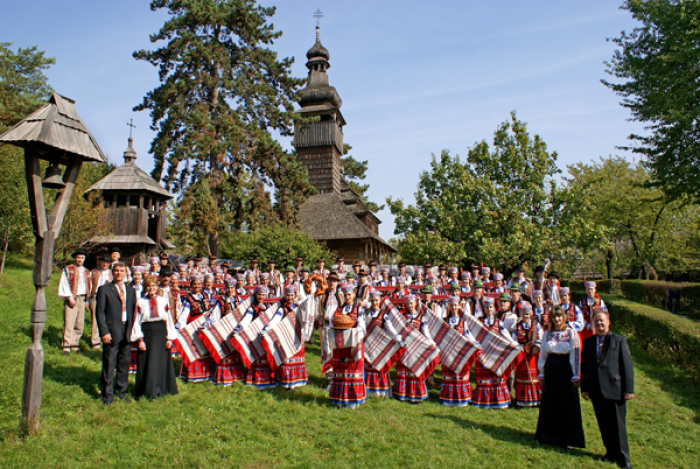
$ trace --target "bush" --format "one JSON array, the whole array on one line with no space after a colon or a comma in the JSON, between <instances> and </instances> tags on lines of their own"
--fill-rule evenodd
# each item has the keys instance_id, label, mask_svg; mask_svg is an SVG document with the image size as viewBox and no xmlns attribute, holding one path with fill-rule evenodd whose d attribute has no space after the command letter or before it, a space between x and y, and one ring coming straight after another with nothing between
<instances>
[{"instance_id":1,"label":"bush","mask_svg":"<svg viewBox=\"0 0 700 469\"><path fill-rule=\"evenodd\" d=\"M627 280L621 282L621 290L625 297L633 301L664 309L672 309L672 305L668 304L668 298L667 289L674 289L679 291L680 296L673 308L674 312L678 311L693 316L700 316L700 284L670 282L658 281L643 281Z\"/></svg>"},{"instance_id":2,"label":"bush","mask_svg":"<svg viewBox=\"0 0 700 469\"><path fill-rule=\"evenodd\" d=\"M700 377L700 323L687 318L675 315L664 310L641 304L615 296L601 295L609 309L613 326L621 329L630 342L634 342L643 348L681 367L693 376Z\"/></svg>"},{"instance_id":3,"label":"bush","mask_svg":"<svg viewBox=\"0 0 700 469\"><path fill-rule=\"evenodd\" d=\"M251 233L239 233L223 240L220 244L220 257L241 261L248 265L251 259L256 258L260 261L261 266L269 259L273 259L276 263L276 268L283 271L288 265L294 265L293 259L298 256L304 258L304 265L315 270L317 258L324 258L327 266L332 265L335 257L326 247L312 239L309 235L297 230L276 225L266 228L257 230Z\"/></svg>"}]
</instances>

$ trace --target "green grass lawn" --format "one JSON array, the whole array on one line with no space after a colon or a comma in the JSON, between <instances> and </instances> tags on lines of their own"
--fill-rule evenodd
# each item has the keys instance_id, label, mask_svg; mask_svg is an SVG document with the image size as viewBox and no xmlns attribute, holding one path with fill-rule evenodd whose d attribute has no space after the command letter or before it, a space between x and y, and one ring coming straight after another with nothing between
<instances>
[{"instance_id":1,"label":"green grass lawn","mask_svg":"<svg viewBox=\"0 0 700 469\"><path fill-rule=\"evenodd\" d=\"M436 468L469 467L516 468L536 467L559 468L611 468L615 466L593 460L604 452L590 403L581 401L587 449L567 451L536 444L534 438L538 409L483 410L474 408L446 408L437 401L438 390L431 390L431 400L417 405L372 397L356 411L328 407L320 369L320 352L317 344L306 347L310 384L292 392L279 389L264 392L238 384L224 388L209 384L184 384L178 380L180 395L149 401L116 402L110 407L103 406L98 393L101 353L88 350L84 339L81 354L64 357L61 350L62 307L56 296L58 277L55 273L47 291L48 315L43 340L45 359L40 434L21 440L18 429L25 352L29 344L29 313L34 290L28 265L15 261L0 279L0 468L94 468L315 467L413 467ZM631 344L636 370L636 399L628 405L628 424L632 461L635 467L692 468L700 467L700 399L695 385L678 372Z\"/></svg>"}]
</instances>

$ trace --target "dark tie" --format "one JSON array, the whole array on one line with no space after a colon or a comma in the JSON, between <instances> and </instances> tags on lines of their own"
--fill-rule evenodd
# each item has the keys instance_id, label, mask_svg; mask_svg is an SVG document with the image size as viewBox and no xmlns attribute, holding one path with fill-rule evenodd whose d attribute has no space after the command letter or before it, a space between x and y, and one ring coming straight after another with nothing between
<instances>
[{"instance_id":1,"label":"dark tie","mask_svg":"<svg viewBox=\"0 0 700 469\"><path fill-rule=\"evenodd\" d=\"M604 344L605 338L605 336L600 337L599 335L598 339L597 358L597 362L600 363Z\"/></svg>"}]
</instances>

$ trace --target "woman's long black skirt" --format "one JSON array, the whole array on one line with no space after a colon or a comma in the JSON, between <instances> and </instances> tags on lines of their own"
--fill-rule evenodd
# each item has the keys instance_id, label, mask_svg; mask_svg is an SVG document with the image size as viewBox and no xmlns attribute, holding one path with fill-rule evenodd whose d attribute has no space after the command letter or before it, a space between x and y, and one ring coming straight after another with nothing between
<instances>
[{"instance_id":1,"label":"woman's long black skirt","mask_svg":"<svg viewBox=\"0 0 700 469\"><path fill-rule=\"evenodd\" d=\"M135 393L135 397L145 396L150 399L169 394L177 394L178 392L175 376L174 366L170 351L165 348L167 337L166 321L142 322L143 339L147 350L138 352Z\"/></svg>"},{"instance_id":2,"label":"woman's long black skirt","mask_svg":"<svg viewBox=\"0 0 700 469\"><path fill-rule=\"evenodd\" d=\"M571 384L571 379L573 375L568 354L564 355L549 354L547 358L544 373L545 381L543 390L535 439L540 443L563 447L572 447L585 448L585 439L583 431L579 395L579 390Z\"/></svg>"}]
</instances>

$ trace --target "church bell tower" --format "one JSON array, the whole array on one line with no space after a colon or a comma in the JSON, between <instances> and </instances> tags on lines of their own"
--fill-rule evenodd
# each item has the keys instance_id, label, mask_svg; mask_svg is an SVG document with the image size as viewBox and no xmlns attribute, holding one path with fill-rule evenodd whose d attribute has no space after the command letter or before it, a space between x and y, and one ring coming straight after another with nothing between
<instances>
[{"instance_id":1,"label":"church bell tower","mask_svg":"<svg viewBox=\"0 0 700 469\"><path fill-rule=\"evenodd\" d=\"M329 85L327 70L330 68L328 50L320 43L320 26L316 25L316 42L306 55L308 60L306 66L309 71L307 86L299 92L301 108L299 112L304 118L313 117L318 118L313 122L296 125L294 136L293 145L297 151L299 160L307 169L310 183L321 194L341 194L341 167L340 158L343 153L343 128L345 122L340 110L342 102L335 88Z\"/></svg>"}]
</instances>

